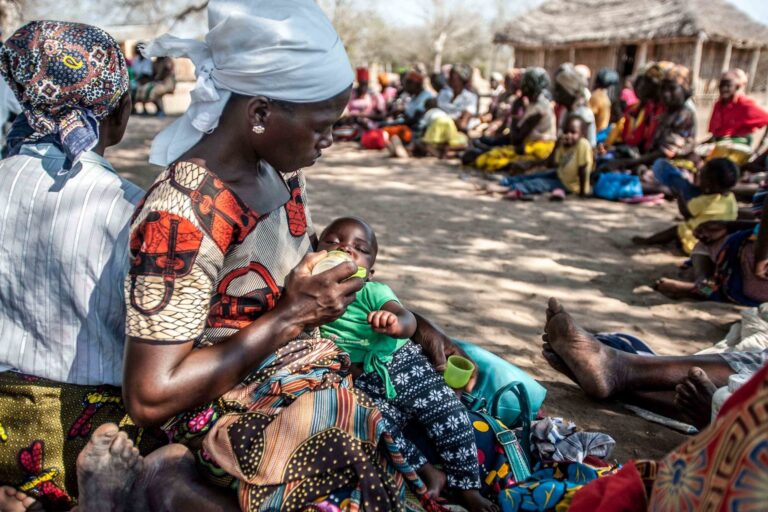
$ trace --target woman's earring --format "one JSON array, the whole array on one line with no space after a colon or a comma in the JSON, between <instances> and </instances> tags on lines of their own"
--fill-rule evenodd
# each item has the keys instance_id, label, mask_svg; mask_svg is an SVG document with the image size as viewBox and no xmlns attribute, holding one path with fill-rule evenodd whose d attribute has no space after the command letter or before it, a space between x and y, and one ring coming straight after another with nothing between
<instances>
[{"instance_id":1,"label":"woman's earring","mask_svg":"<svg viewBox=\"0 0 768 512\"><path fill-rule=\"evenodd\" d=\"M265 131L265 127L261 125L254 125L252 129L253 132L257 134L263 134Z\"/></svg>"}]
</instances>

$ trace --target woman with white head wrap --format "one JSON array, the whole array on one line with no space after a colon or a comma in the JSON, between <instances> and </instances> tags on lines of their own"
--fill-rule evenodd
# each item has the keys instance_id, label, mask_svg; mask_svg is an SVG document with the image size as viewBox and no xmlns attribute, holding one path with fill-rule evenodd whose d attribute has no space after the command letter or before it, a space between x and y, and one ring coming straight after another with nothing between
<instances>
[{"instance_id":1,"label":"woman with white head wrap","mask_svg":"<svg viewBox=\"0 0 768 512\"><path fill-rule=\"evenodd\" d=\"M578 115L584 122L586 132L585 135L592 147L596 147L596 131L594 115L587 104L587 85L583 77L572 64L565 63L555 73L554 79L553 100L565 108L562 113L559 122L560 129L563 129L566 120L570 114Z\"/></svg>"},{"instance_id":2,"label":"woman with white head wrap","mask_svg":"<svg viewBox=\"0 0 768 512\"><path fill-rule=\"evenodd\" d=\"M189 56L197 66L197 82L188 112L156 138L151 153L152 162L167 165L135 214L130 236L131 266L126 284L127 332L124 397L132 418L139 426L162 425L174 441L193 447L202 472L225 486L237 489L241 510L300 510L337 488L352 491L350 508L399 510L403 479L419 480L404 466L372 454L381 442L396 460L401 453L384 431L380 415L346 377L349 360L332 342L316 337L316 327L338 318L363 284L351 262L312 277L311 270L324 255L312 252L314 233L306 207L304 180L299 169L312 165L332 142L331 128L348 102L353 75L343 45L327 18L313 0L212 0L209 6L209 32L203 42L163 36L147 47L148 55Z\"/></svg>"}]
</instances>

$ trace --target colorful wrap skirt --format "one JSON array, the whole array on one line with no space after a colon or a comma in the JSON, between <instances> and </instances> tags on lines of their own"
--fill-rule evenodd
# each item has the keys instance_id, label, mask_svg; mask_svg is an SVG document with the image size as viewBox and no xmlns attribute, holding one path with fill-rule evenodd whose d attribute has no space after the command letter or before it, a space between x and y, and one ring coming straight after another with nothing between
<instances>
[{"instance_id":1,"label":"colorful wrap skirt","mask_svg":"<svg viewBox=\"0 0 768 512\"><path fill-rule=\"evenodd\" d=\"M77 492L76 462L78 454L85 446L94 430L104 423L115 423L128 434L144 455L168 442L162 431L137 428L126 414L122 401L120 388L108 385L86 386L59 383L10 371L0 373L0 484L10 485L36 498L48 510L68 510L76 504Z\"/></svg>"}]
</instances>

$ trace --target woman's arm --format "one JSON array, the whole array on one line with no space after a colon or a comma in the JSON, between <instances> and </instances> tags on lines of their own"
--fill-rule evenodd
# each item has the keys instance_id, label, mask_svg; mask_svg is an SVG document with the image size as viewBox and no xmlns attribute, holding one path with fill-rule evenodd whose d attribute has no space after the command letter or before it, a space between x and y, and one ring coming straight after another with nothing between
<instances>
[{"instance_id":1,"label":"woman's arm","mask_svg":"<svg viewBox=\"0 0 768 512\"><path fill-rule=\"evenodd\" d=\"M363 281L357 278L346 280L357 268L349 262L313 277L310 268L325 255L321 252L307 255L287 277L283 293L275 309L267 313L229 338L213 346L194 349L192 340L175 343L151 341L129 336L126 346L123 391L125 404L133 420L140 426L158 425L176 414L194 408L219 397L239 383L270 354L296 337L306 328L324 324L337 319L355 298L355 293L362 288Z\"/></svg>"},{"instance_id":2,"label":"woman's arm","mask_svg":"<svg viewBox=\"0 0 768 512\"><path fill-rule=\"evenodd\" d=\"M459 131L466 132L467 130L468 124L473 115L470 112L464 111L456 121L456 124Z\"/></svg>"},{"instance_id":3,"label":"woman's arm","mask_svg":"<svg viewBox=\"0 0 768 512\"><path fill-rule=\"evenodd\" d=\"M542 114L533 114L517 127L513 124L510 135L511 144L516 146L524 143L526 139L535 128L543 116Z\"/></svg>"}]
</instances>

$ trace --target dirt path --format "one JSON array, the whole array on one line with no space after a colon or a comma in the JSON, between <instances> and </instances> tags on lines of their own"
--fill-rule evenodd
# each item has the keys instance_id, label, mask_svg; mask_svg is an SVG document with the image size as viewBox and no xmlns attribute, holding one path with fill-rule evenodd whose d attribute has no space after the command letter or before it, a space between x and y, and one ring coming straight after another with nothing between
<instances>
[{"instance_id":1,"label":"dirt path","mask_svg":"<svg viewBox=\"0 0 768 512\"><path fill-rule=\"evenodd\" d=\"M620 330L638 335L662 354L684 354L698 351L721 339L738 314L734 307L711 303L673 302L646 287L661 275L673 275L681 259L655 250L637 250L629 241L632 235L664 228L675 216L674 206L629 206L596 200L571 199L559 204L545 201L510 203L477 192L472 184L458 178L458 166L430 159L404 161L390 160L380 153L359 151L349 145L334 146L315 167L307 170L311 213L318 229L338 215L357 215L366 218L376 229L381 247L375 277L391 285L405 305L436 320L453 336L477 342L531 373L550 391L544 407L548 415L572 418L582 429L607 431L617 439L616 459L660 457L684 439L682 435L634 416L618 405L593 403L565 378L550 368L538 353L547 297L559 297L580 323L595 331ZM106 155L125 176L147 188L158 170L145 165L150 140L164 121L134 117L126 142Z\"/></svg>"}]
</instances>

